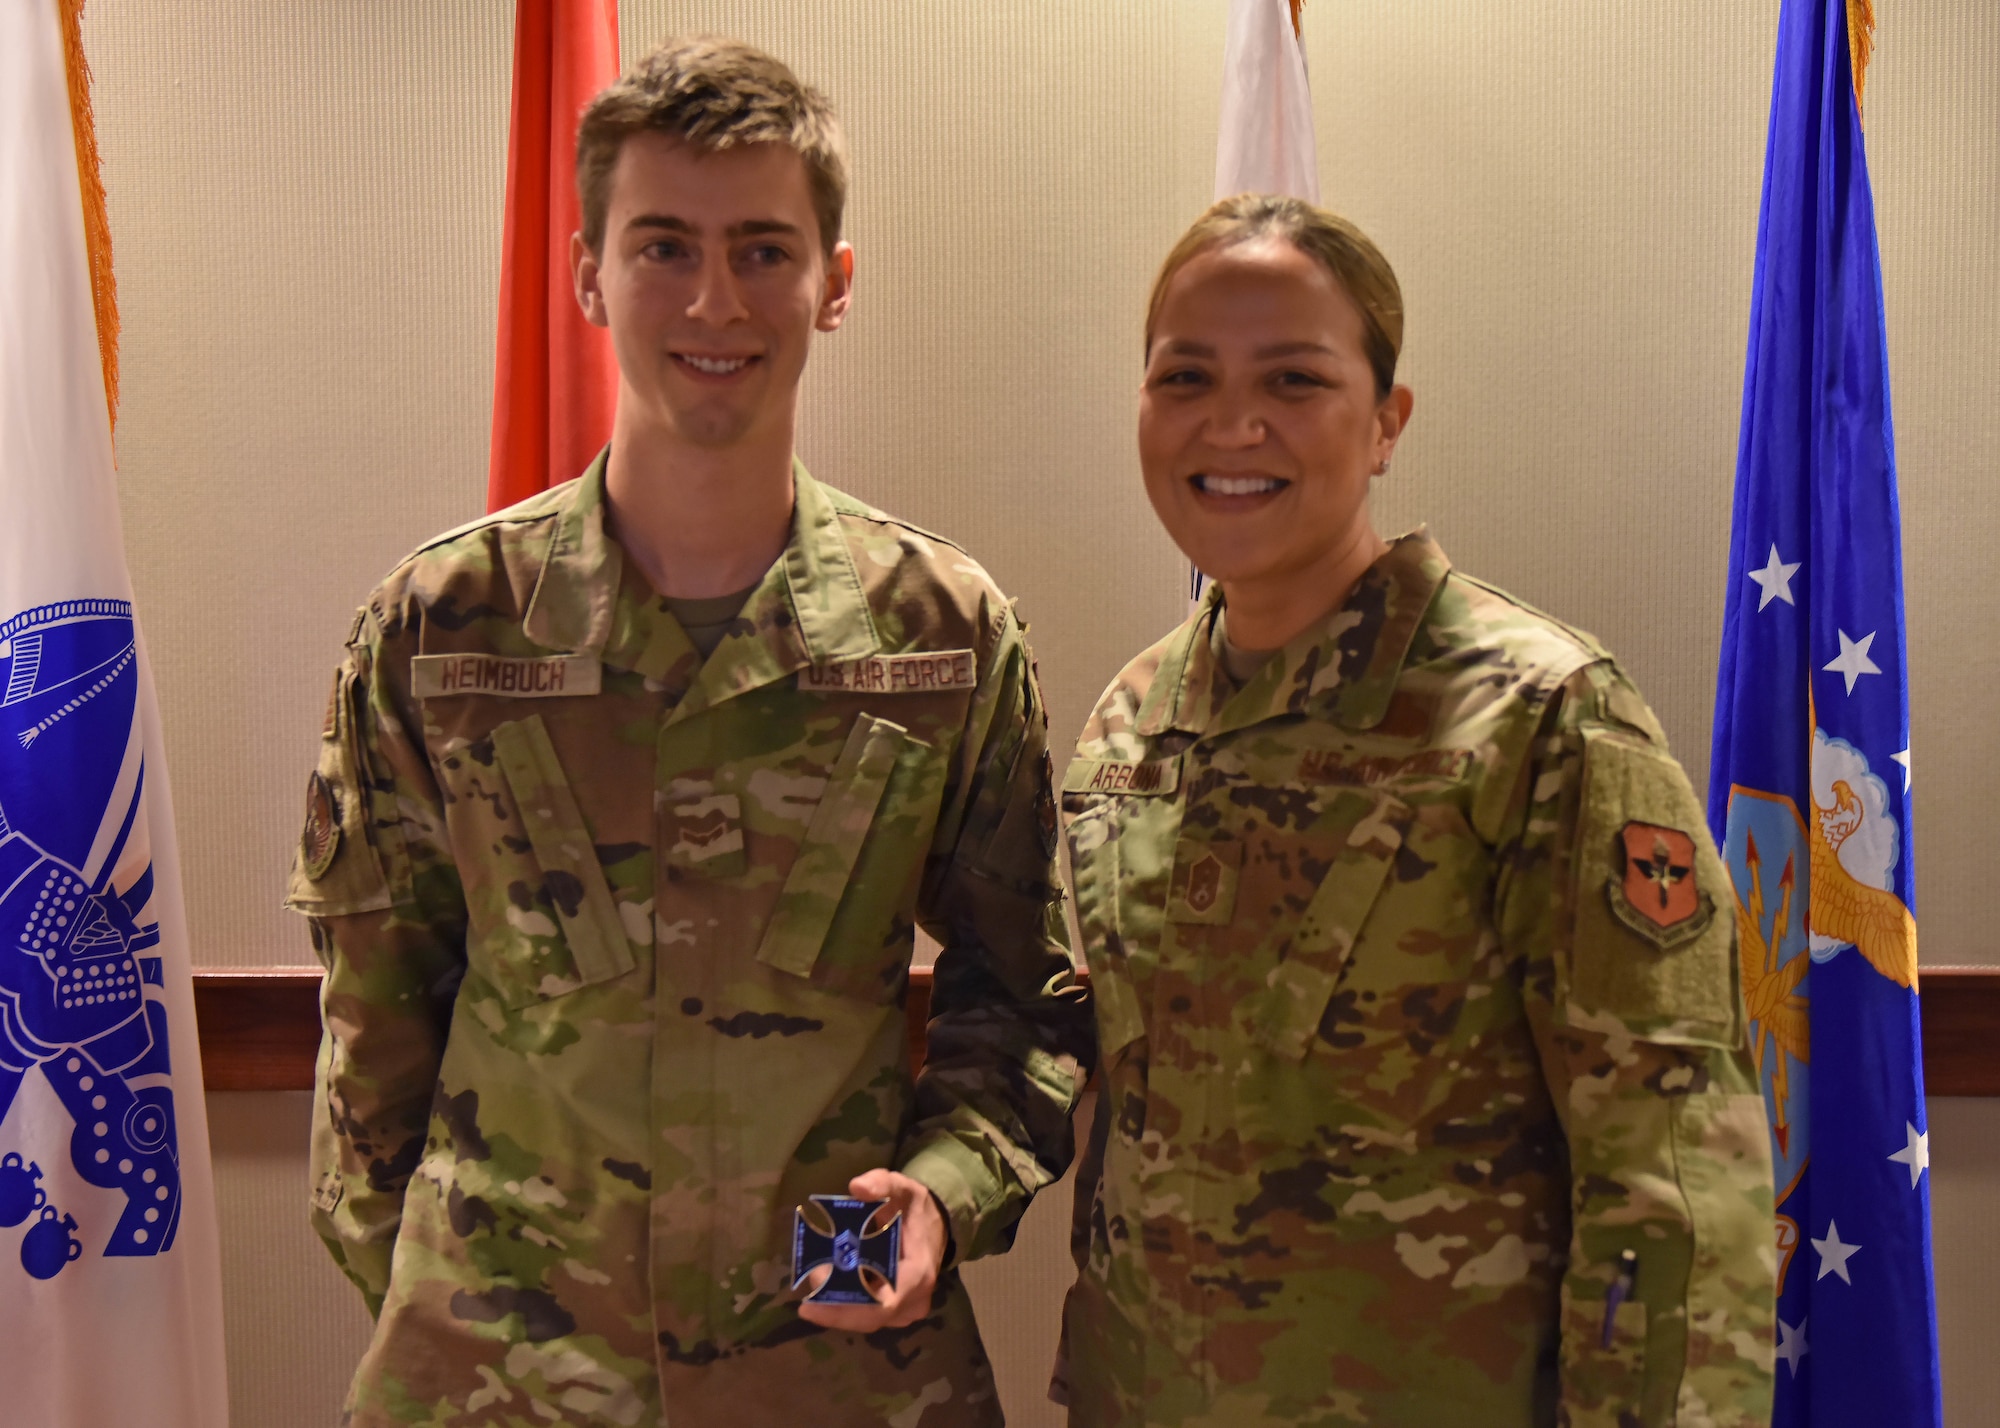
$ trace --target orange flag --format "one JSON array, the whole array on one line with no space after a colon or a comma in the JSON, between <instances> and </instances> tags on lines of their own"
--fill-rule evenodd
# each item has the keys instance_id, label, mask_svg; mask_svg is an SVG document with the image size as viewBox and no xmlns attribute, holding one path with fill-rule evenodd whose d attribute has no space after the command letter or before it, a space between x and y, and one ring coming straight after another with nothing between
<instances>
[{"instance_id":1,"label":"orange flag","mask_svg":"<svg viewBox=\"0 0 2000 1428\"><path fill-rule=\"evenodd\" d=\"M492 430L487 501L489 511L508 506L580 473L610 437L617 387L617 367L607 332L586 323L573 297L569 255L571 236L581 226L574 178L577 118L592 96L619 75L616 0L518 0Z\"/></svg>"}]
</instances>

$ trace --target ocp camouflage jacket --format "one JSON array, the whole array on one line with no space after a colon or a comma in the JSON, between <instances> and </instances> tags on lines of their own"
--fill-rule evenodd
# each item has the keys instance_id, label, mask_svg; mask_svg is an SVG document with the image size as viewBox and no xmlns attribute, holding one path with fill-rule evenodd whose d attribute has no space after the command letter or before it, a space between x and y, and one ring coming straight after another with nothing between
<instances>
[{"instance_id":1,"label":"ocp camouflage jacket","mask_svg":"<svg viewBox=\"0 0 2000 1428\"><path fill-rule=\"evenodd\" d=\"M1309 1424L1582 1428L1769 1423L1774 1256L1769 1151L1735 967L1732 891L1686 779L1643 701L1597 643L1464 576L1422 532L1403 538L1364 576L1351 598L1237 689L1220 673L1212 639L1218 598L1120 674L1090 720L1064 782L1064 809L1106 1077L1076 1196L1079 1278L1066 1307L1064 1382L1076 1425Z\"/></svg>"},{"instance_id":2,"label":"ocp camouflage jacket","mask_svg":"<svg viewBox=\"0 0 2000 1428\"><path fill-rule=\"evenodd\" d=\"M955 1268L918 1326L864 1337L821 1331L797 1318L788 1282L793 1205L885 1164L929 1185L947 1210L958 1260L1005 1248L1023 1205L1071 1159L1070 1113L1087 1066L1090 1021L1063 932L1044 716L1021 626L987 575L957 548L818 485L800 467L792 540L706 663L605 530L602 458L580 479L442 537L408 559L360 610L332 695L288 903L309 916L327 976L313 1143L315 1226L380 1318L348 1401L353 1424L524 1424L999 1423L991 1375ZM941 942L927 1067L912 1084L902 1007L916 919Z\"/></svg>"}]
</instances>

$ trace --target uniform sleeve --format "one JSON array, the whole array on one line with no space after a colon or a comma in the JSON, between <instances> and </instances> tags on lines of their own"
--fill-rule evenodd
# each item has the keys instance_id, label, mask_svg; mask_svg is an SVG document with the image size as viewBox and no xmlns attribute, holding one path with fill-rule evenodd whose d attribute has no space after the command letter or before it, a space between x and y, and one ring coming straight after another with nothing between
<instances>
[{"instance_id":1,"label":"uniform sleeve","mask_svg":"<svg viewBox=\"0 0 2000 1428\"><path fill-rule=\"evenodd\" d=\"M311 1156L313 1224L341 1268L359 1287L373 1313L385 1296L406 1186L422 1154L453 999L464 968L465 909L453 863L444 844L441 801L424 753L385 679L379 630L365 613L335 681L322 736L318 767L309 782L305 828L294 856L286 905L308 917L315 950L326 971L321 996L323 1034L317 1065Z\"/></svg>"},{"instance_id":2,"label":"uniform sleeve","mask_svg":"<svg viewBox=\"0 0 2000 1428\"><path fill-rule=\"evenodd\" d=\"M954 1263L1008 1248L1019 1216L1035 1192L1063 1175L1073 1154L1072 1116L1094 1048L1091 1011L1069 950L1056 859L1056 817L1044 711L1023 633L1010 614L1003 617L997 645L973 700L956 794L942 813L918 908L924 927L942 945L936 967L926 1063L916 1082L916 1120L899 1147L898 1168L932 1189L950 1217Z\"/></svg>"},{"instance_id":3,"label":"uniform sleeve","mask_svg":"<svg viewBox=\"0 0 2000 1428\"><path fill-rule=\"evenodd\" d=\"M1572 1228L1561 1297L1560 1420L1574 1428L1702 1422L1724 1427L1769 1424L1773 1389L1774 1239L1771 1167L1764 1107L1746 1041L1731 882L1707 832L1700 804L1641 698L1614 665L1604 661L1573 674L1556 692L1517 785L1497 904L1501 931L1520 974L1543 1069L1568 1142Z\"/></svg>"}]
</instances>

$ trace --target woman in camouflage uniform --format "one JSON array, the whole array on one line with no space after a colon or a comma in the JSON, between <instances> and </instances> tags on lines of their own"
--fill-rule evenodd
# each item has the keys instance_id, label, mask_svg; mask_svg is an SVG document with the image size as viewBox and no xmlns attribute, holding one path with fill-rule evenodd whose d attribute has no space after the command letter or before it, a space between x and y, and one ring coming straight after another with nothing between
<instances>
[{"instance_id":1,"label":"woman in camouflage uniform","mask_svg":"<svg viewBox=\"0 0 2000 1428\"><path fill-rule=\"evenodd\" d=\"M1644 700L1597 641L1457 571L1422 529L1389 542L1375 534L1367 503L1414 405L1394 376L1404 318L1398 283L1380 252L1351 224L1296 200L1245 196L1214 206L1168 256L1152 296L1138 436L1148 494L1170 535L1215 584L1189 620L1120 673L1088 721L1062 800L1102 1039L1101 1109L1078 1189L1076 1260L1056 1389L1076 1424L1725 1425L1769 1422L1774 1261L1769 1152L1735 966L1733 894L1690 787Z\"/></svg>"}]
</instances>

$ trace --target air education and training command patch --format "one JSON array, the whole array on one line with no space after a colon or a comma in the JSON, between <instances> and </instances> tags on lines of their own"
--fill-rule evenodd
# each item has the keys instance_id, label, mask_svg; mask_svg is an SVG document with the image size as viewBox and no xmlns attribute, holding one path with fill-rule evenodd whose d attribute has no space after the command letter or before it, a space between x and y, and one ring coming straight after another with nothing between
<instances>
[{"instance_id":1,"label":"air education and training command patch","mask_svg":"<svg viewBox=\"0 0 2000 1428\"><path fill-rule=\"evenodd\" d=\"M314 772L309 781L306 816L300 847L303 872L308 879L316 881L323 876L331 865L339 845L341 830L337 799L330 783L322 774Z\"/></svg>"},{"instance_id":2,"label":"air education and training command patch","mask_svg":"<svg viewBox=\"0 0 2000 1428\"><path fill-rule=\"evenodd\" d=\"M1611 910L1620 923L1663 951L1688 943L1702 935L1714 921L1714 900L1698 886L1696 844L1690 834L1668 827L1632 820L1618 834L1613 863L1622 871L1607 881L1606 891Z\"/></svg>"}]
</instances>

